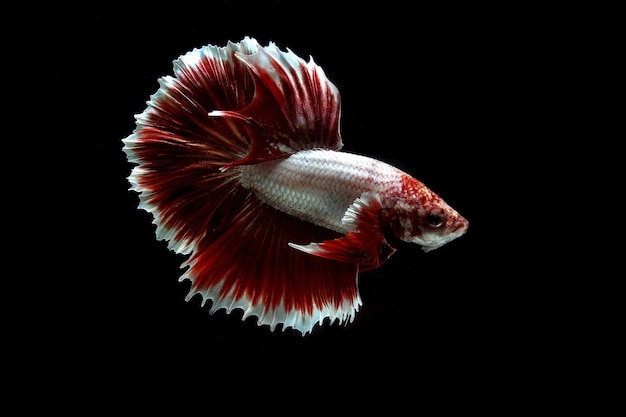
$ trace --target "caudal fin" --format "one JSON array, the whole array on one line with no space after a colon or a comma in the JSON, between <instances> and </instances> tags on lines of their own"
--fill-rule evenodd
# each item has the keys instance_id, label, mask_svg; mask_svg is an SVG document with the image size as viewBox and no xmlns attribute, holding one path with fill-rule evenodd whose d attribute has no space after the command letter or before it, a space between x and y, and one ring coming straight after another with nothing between
<instances>
[{"instance_id":1,"label":"caudal fin","mask_svg":"<svg viewBox=\"0 0 626 417\"><path fill-rule=\"evenodd\" d=\"M136 127L133 133L123 140L123 150L134 167L129 177L131 189L139 193L140 207L153 214L157 238L166 240L170 249L178 253L190 255L182 279L192 280L192 294L198 293L213 303L211 310L241 308L246 315L258 315L260 324L296 328L305 334L326 317L343 322L352 318L360 304L356 281L357 267L350 263L344 263L307 255L289 246L289 242L302 243L337 238L325 229L303 222L262 204L246 189L241 186L236 166L280 158L302 149L315 148L340 149L342 145L339 130L339 93L312 59L308 63L289 51L283 52L272 43L262 48L254 39L246 38L238 43L230 43L225 47L208 46L194 50L174 61L174 75L160 78L158 91L150 97L144 112L136 116Z\"/></svg>"}]
</instances>

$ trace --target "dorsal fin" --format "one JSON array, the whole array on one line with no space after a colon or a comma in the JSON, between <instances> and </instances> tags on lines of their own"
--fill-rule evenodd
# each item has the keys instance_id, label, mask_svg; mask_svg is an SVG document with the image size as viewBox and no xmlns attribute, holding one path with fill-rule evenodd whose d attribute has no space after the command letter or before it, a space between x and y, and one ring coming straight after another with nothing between
<instances>
[{"instance_id":1,"label":"dorsal fin","mask_svg":"<svg viewBox=\"0 0 626 417\"><path fill-rule=\"evenodd\" d=\"M338 150L343 146L339 130L340 110L340 94L335 85L328 80L322 68L315 64L312 58L307 62L290 51L281 51L273 42L266 47L257 49L254 53L235 52L235 58L244 64L252 78L254 90L253 99L245 108L234 110L217 110L210 113L211 117L222 117L240 125L246 129L250 143L250 151L247 156L235 164L244 164L279 158L304 149L322 148Z\"/></svg>"}]
</instances>

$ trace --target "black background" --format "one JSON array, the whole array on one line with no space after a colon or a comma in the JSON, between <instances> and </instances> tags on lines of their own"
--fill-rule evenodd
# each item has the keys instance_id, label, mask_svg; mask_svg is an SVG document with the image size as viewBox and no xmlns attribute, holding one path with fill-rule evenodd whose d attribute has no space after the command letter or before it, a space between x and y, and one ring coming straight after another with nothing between
<instances>
[{"instance_id":1,"label":"black background","mask_svg":"<svg viewBox=\"0 0 626 417\"><path fill-rule=\"evenodd\" d=\"M81 375L115 375L118 380L143 381L169 373L196 374L210 380L244 381L278 373L288 387L296 375L316 375L326 380L325 392L361 382L380 388L390 379L409 378L407 384L452 380L471 386L475 378L487 378L490 389L503 389L499 382L530 375L547 392L553 378L576 374L569 365L590 321L576 283L562 266L575 261L562 247L569 239L555 230L562 225L558 200L566 189L563 170L554 168L554 159L565 160L572 138L563 132L563 126L581 123L567 111L579 101L580 89L572 89L581 52L588 50L585 22L571 24L567 10L422 7L392 1L375 5L276 1L254 2L217 1L198 7L188 5L148 6L136 11L96 4L89 10L53 10L61 17L47 23L43 43L51 53L44 82L52 128L63 137L69 162L58 167L66 176L68 203L61 210L77 233L55 258L65 278L48 284L59 296L49 297L50 308L36 320L43 330L41 343L67 338L69 363L87 354ZM422 180L471 222L467 235L427 255L415 247L405 246L381 269L360 275L362 306L354 322L345 326L327 325L304 337L290 330L273 333L250 318L242 322L238 313L209 315L196 298L185 302L189 284L178 282L182 258L167 250L165 243L156 241L150 215L137 209L138 195L128 191L127 177L131 168L122 151L122 139L134 130L134 115L142 112L150 95L158 89L157 78L172 73L172 61L193 48L241 40L247 34L265 45L271 41L319 64L341 92L343 149L390 162ZM62 316L47 314L60 309Z\"/></svg>"}]
</instances>

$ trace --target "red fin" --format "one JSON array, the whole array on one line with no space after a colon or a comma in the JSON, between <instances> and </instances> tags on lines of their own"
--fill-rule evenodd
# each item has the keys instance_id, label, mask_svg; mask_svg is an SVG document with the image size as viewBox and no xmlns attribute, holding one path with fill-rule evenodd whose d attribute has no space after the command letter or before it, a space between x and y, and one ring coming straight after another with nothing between
<instances>
[{"instance_id":1,"label":"red fin","mask_svg":"<svg viewBox=\"0 0 626 417\"><path fill-rule=\"evenodd\" d=\"M352 319L360 304L357 283L358 265L309 256L288 246L288 242L318 241L335 238L336 234L285 215L261 203L240 185L238 170L225 168L242 163L251 163L283 156L295 150L318 147L341 149L339 132L339 94L320 68L311 61L307 63L289 51L283 53L273 43L263 49L254 39L246 38L238 43L230 43L225 47L208 46L191 51L174 62L174 75L159 79L159 89L152 95L144 112L136 117L136 129L123 142L129 162L136 164L129 177L131 188L139 193L140 207L153 214L157 238L167 240L169 249L190 256L183 279L192 280L192 291L214 301L212 309L242 307L245 316L258 315L260 324L295 328L305 333L326 317L343 322Z\"/></svg>"},{"instance_id":2,"label":"red fin","mask_svg":"<svg viewBox=\"0 0 626 417\"><path fill-rule=\"evenodd\" d=\"M253 75L256 91L254 99L242 113L253 117L260 125L267 126L272 139L297 150L316 148L326 148L339 150L342 146L339 130L340 106L340 96L338 90L327 78L322 68L315 64L311 57L308 63L288 49L284 53L273 42L261 49L255 54L237 54L238 58L247 65ZM280 127L275 124L281 122Z\"/></svg>"},{"instance_id":3,"label":"red fin","mask_svg":"<svg viewBox=\"0 0 626 417\"><path fill-rule=\"evenodd\" d=\"M344 237L319 243L311 243L307 245L299 245L290 243L290 246L306 253L320 257L337 261L355 263L361 267L361 272L377 268L384 264L397 250L390 246L382 235L370 236L360 233L351 232Z\"/></svg>"},{"instance_id":4,"label":"red fin","mask_svg":"<svg viewBox=\"0 0 626 417\"><path fill-rule=\"evenodd\" d=\"M192 286L188 299L197 293L202 295L203 301L212 300L211 312L224 308L229 312L236 308L242 309L244 318L251 315L258 316L258 325L269 325L271 329L282 323L284 329L291 327L305 334L311 331L316 323L322 324L325 318L329 318L331 323L337 320L341 323L352 321L361 303L357 286L358 265L350 263L337 262L319 257L311 257L288 246L288 242L295 239L308 239L330 236L331 232L282 213L252 198L245 202L241 211L224 229L223 233L206 236L198 242L197 249L186 263L189 268L181 278L192 280Z\"/></svg>"},{"instance_id":5,"label":"red fin","mask_svg":"<svg viewBox=\"0 0 626 417\"><path fill-rule=\"evenodd\" d=\"M253 39L247 37L239 43L230 43L225 47L206 46L189 52L174 62L174 76L166 76L159 80L159 89L152 95L144 112L136 117L137 123L133 134L124 139L124 150L130 162L137 164L129 177L131 188L140 194L140 207L154 215L158 238L169 241L169 248L184 254L192 252L194 243L206 229L220 223L222 217L229 217L228 208L238 209L228 199L237 185L238 176L225 168L235 165L278 158L299 149L318 147L338 149L342 146L339 131L339 93L320 68L311 61L307 63L291 52L283 52L272 43L263 48ZM213 218L221 205L221 211Z\"/></svg>"},{"instance_id":6,"label":"red fin","mask_svg":"<svg viewBox=\"0 0 626 417\"><path fill-rule=\"evenodd\" d=\"M228 199L238 185L236 173L224 172L219 169L246 156L250 147L246 131L243 127L222 118L209 117L209 112L218 109L236 109L245 107L253 99L252 79L246 66L234 58L235 51L254 54L259 46L255 42L247 41L224 48L208 47L193 50L174 62L175 77L168 76L159 80L159 89L152 95L144 112L136 117L137 123L133 134L124 139L124 150L130 162L136 164L129 177L131 188L139 193L140 207L153 214L158 239L167 240L169 249L185 254L192 252L195 244L205 231L220 225L223 219L237 212L237 201Z\"/></svg>"},{"instance_id":7,"label":"red fin","mask_svg":"<svg viewBox=\"0 0 626 417\"><path fill-rule=\"evenodd\" d=\"M266 47L260 49L254 54L237 53L236 56L249 70L254 82L254 97L247 107L235 111L213 112L213 117L225 117L237 122L247 128L251 143L250 154L236 164L252 163L277 158L303 149L324 148L339 150L343 146L339 130L340 108L340 95L338 89L327 79L323 70L310 59L308 63L289 50L283 52L273 42Z\"/></svg>"},{"instance_id":8,"label":"red fin","mask_svg":"<svg viewBox=\"0 0 626 417\"><path fill-rule=\"evenodd\" d=\"M311 243L307 245L301 245L290 243L292 247L309 254L338 261L355 263L360 265L362 271L378 268L383 264L397 251L388 244L380 225L380 219L382 207L379 195L372 193L364 193L361 197L357 198L346 212L342 221L354 230L343 237L318 243Z\"/></svg>"}]
</instances>

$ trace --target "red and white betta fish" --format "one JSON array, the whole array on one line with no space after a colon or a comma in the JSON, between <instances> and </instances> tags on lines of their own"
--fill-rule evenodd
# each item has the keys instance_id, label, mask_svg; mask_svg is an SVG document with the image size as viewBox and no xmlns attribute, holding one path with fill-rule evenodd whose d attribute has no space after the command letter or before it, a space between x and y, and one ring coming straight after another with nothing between
<instances>
[{"instance_id":1,"label":"red and white betta fish","mask_svg":"<svg viewBox=\"0 0 626 417\"><path fill-rule=\"evenodd\" d=\"M167 240L169 249L188 256L180 280L192 281L188 300L196 294L212 302L210 313L223 308L229 313L235 308L243 309L243 318L258 316L258 325L296 329L304 335L328 318L330 322L351 323L361 304L358 286L358 273L380 267L389 259L400 241L416 243L429 252L465 234L469 223L423 183L387 163L364 156L340 151L343 145L340 134L340 93L311 58L307 62L290 51L281 51L273 42L264 47L248 36L241 41L220 47L210 45L191 51L174 61L174 75L159 79L159 87L147 103L147 108L136 117L136 130L123 140L123 150L134 167L128 179L133 190L139 193L140 207L153 215L157 239Z\"/></svg>"}]
</instances>

